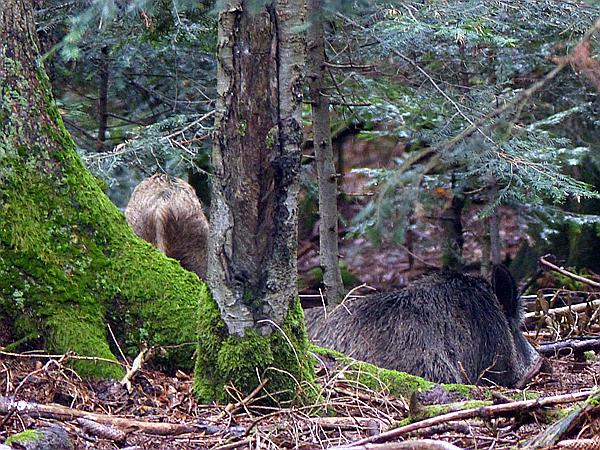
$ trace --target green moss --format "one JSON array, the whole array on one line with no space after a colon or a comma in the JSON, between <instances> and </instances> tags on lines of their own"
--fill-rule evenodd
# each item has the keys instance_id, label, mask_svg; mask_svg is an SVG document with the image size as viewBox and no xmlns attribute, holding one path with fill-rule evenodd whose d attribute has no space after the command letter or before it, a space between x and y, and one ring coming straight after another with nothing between
<instances>
[{"instance_id":1,"label":"green moss","mask_svg":"<svg viewBox=\"0 0 600 450\"><path fill-rule=\"evenodd\" d=\"M271 128L267 134L265 143L267 148L271 148L276 144L279 133L278 128L279 127L275 126Z\"/></svg>"},{"instance_id":2,"label":"green moss","mask_svg":"<svg viewBox=\"0 0 600 450\"><path fill-rule=\"evenodd\" d=\"M417 390L429 390L436 385L422 378L401 372L380 368L371 364L357 361L343 354L336 351L311 345L309 350L316 354L333 358L346 368L343 373L346 380L356 382L362 384L375 391L382 392L388 392L393 395L408 397L413 392Z\"/></svg>"},{"instance_id":3,"label":"green moss","mask_svg":"<svg viewBox=\"0 0 600 450\"><path fill-rule=\"evenodd\" d=\"M274 396L270 399L279 402L309 402L315 399L317 395L313 385L314 375L312 360L307 355L308 340L305 330L303 312L297 299L290 308L286 319L280 330L276 331L269 336L262 336L251 330L242 338L227 335L226 329L214 301L204 303L201 307L199 333L199 341L194 390L197 396L204 401L212 399L226 400L225 386L232 385L245 395L251 392L265 376L270 380L265 390Z\"/></svg>"},{"instance_id":4,"label":"green moss","mask_svg":"<svg viewBox=\"0 0 600 450\"><path fill-rule=\"evenodd\" d=\"M88 355L117 361L109 347L104 325L103 315L97 311L96 305L91 304L89 309L64 305L44 323L48 331L46 338L47 346L60 353L73 352L78 355ZM80 375L104 378L120 378L125 374L121 366L102 361L94 361L74 360L73 367Z\"/></svg>"},{"instance_id":5,"label":"green moss","mask_svg":"<svg viewBox=\"0 0 600 450\"><path fill-rule=\"evenodd\" d=\"M25 444L35 442L43 438L43 433L39 431L35 430L27 430L20 433L12 435L6 439L5 443L8 445L12 445L13 443L18 444Z\"/></svg>"},{"instance_id":6,"label":"green moss","mask_svg":"<svg viewBox=\"0 0 600 450\"><path fill-rule=\"evenodd\" d=\"M442 386L447 392L455 393L464 398L467 398L471 396L473 392L476 387L472 385L456 384L442 384Z\"/></svg>"},{"instance_id":7,"label":"green moss","mask_svg":"<svg viewBox=\"0 0 600 450\"><path fill-rule=\"evenodd\" d=\"M3 350L7 352L15 352L27 344L38 339L40 335L36 334L27 335L22 338L7 345L3 347Z\"/></svg>"},{"instance_id":8,"label":"green moss","mask_svg":"<svg viewBox=\"0 0 600 450\"><path fill-rule=\"evenodd\" d=\"M247 129L247 122L244 120L239 120L239 125L238 129L240 137L244 137L246 135Z\"/></svg>"},{"instance_id":9,"label":"green moss","mask_svg":"<svg viewBox=\"0 0 600 450\"><path fill-rule=\"evenodd\" d=\"M437 384L426 380L420 377L405 373L387 369L380 368L368 363L357 361L343 354L333 350L311 345L309 350L318 355L329 357L335 359L339 365L345 367L343 374L346 380L362 384L375 391L380 392L385 392L397 396L410 397L414 391L420 391L422 392L432 390ZM468 398L472 393L476 386L456 384L442 384L441 387L448 392L459 394L462 398Z\"/></svg>"},{"instance_id":10,"label":"green moss","mask_svg":"<svg viewBox=\"0 0 600 450\"><path fill-rule=\"evenodd\" d=\"M596 352L592 350L588 351L585 351L583 355L585 360L588 361L594 361L596 358Z\"/></svg>"},{"instance_id":11,"label":"green moss","mask_svg":"<svg viewBox=\"0 0 600 450\"><path fill-rule=\"evenodd\" d=\"M600 395L596 394L595 396L591 397L586 402L592 406L596 407L600 406Z\"/></svg>"}]
</instances>

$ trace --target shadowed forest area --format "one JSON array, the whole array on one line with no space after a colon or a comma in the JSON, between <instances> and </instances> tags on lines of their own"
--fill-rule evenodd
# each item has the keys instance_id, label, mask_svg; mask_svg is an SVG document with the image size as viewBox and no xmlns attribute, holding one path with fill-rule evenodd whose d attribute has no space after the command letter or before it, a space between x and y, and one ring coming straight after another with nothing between
<instances>
[{"instance_id":1,"label":"shadowed forest area","mask_svg":"<svg viewBox=\"0 0 600 450\"><path fill-rule=\"evenodd\" d=\"M587 1L531 1L155 0L4 0L0 9L0 449L334 449L339 450L600 449L600 357L600 99L600 5Z\"/></svg>"}]
</instances>

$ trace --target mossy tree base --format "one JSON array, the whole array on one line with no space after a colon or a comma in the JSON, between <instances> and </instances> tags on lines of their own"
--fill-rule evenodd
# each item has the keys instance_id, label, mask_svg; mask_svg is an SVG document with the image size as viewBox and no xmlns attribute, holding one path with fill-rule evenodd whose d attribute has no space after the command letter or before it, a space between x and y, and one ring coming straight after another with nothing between
<instances>
[{"instance_id":1,"label":"mossy tree base","mask_svg":"<svg viewBox=\"0 0 600 450\"><path fill-rule=\"evenodd\" d=\"M279 330L268 336L261 336L252 330L243 337L229 336L216 304L207 301L201 305L199 319L199 345L197 353L194 390L201 401L216 400L223 401L232 400L227 396L226 388L231 386L244 395L248 394L266 378L269 380L264 389L267 394L266 402L280 404L288 402L310 404L319 396L314 384L314 359L307 356L309 347L302 308L298 299L289 310L286 320Z\"/></svg>"}]
</instances>

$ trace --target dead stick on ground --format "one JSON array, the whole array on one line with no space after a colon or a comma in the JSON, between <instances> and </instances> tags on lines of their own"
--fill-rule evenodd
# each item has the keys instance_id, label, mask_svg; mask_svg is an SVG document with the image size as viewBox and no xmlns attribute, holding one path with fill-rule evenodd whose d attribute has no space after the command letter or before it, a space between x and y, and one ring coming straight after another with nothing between
<instances>
[{"instance_id":1,"label":"dead stick on ground","mask_svg":"<svg viewBox=\"0 0 600 450\"><path fill-rule=\"evenodd\" d=\"M243 440L222 445L216 447L212 447L212 449L210 450L229 450L233 449L250 444L254 439L252 438L248 438Z\"/></svg>"},{"instance_id":2,"label":"dead stick on ground","mask_svg":"<svg viewBox=\"0 0 600 450\"><path fill-rule=\"evenodd\" d=\"M70 420L82 418L128 430L137 429L149 434L167 436L202 431L202 427L186 424L142 421L82 411L58 405L46 405L30 403L25 401L12 401L4 397L0 396L0 414L10 414L16 411L19 414L36 417L51 418L59 420Z\"/></svg>"},{"instance_id":3,"label":"dead stick on ground","mask_svg":"<svg viewBox=\"0 0 600 450\"><path fill-rule=\"evenodd\" d=\"M582 312L591 307L596 307L600 306L600 299L596 299L585 303L581 303L573 305L561 307L550 309L543 314L543 315L539 312L530 312L525 314L525 318L526 324L530 324L540 319L541 317L557 315L563 314L568 312L577 313Z\"/></svg>"},{"instance_id":4,"label":"dead stick on ground","mask_svg":"<svg viewBox=\"0 0 600 450\"><path fill-rule=\"evenodd\" d=\"M360 446L343 447L345 446L333 447L333 450L391 450L461 450L460 448L448 442L426 439L422 439L418 440L406 441L381 444L367 444Z\"/></svg>"},{"instance_id":5,"label":"dead stick on ground","mask_svg":"<svg viewBox=\"0 0 600 450\"><path fill-rule=\"evenodd\" d=\"M600 391L596 390L596 393L588 399L586 403L582 404L577 407L566 416L555 422L527 442L523 450L533 450L542 449L554 446L565 436L572 432L575 428L579 426L583 419L598 409L597 405L600 398Z\"/></svg>"},{"instance_id":6,"label":"dead stick on ground","mask_svg":"<svg viewBox=\"0 0 600 450\"><path fill-rule=\"evenodd\" d=\"M540 263L545 266L553 270L580 282L585 283L591 286L596 288L600 288L600 283L594 281L584 277L578 275L568 271L549 262L545 259L550 255L546 255L540 258Z\"/></svg>"},{"instance_id":7,"label":"dead stick on ground","mask_svg":"<svg viewBox=\"0 0 600 450\"><path fill-rule=\"evenodd\" d=\"M232 414L240 408L245 406L268 384L269 380L268 378L264 378L258 386L254 388L254 390L246 397L238 402L234 404L231 403L227 405L225 409L221 415L221 417Z\"/></svg>"},{"instance_id":8,"label":"dead stick on ground","mask_svg":"<svg viewBox=\"0 0 600 450\"><path fill-rule=\"evenodd\" d=\"M538 346L537 349L538 353L544 356L553 356L557 354L562 354L581 353L592 350L596 351L600 350L600 338L594 339L586 339L584 340L568 339Z\"/></svg>"},{"instance_id":9,"label":"dead stick on ground","mask_svg":"<svg viewBox=\"0 0 600 450\"><path fill-rule=\"evenodd\" d=\"M131 393L133 389L132 386L131 381L137 372L142 369L143 365L147 358L147 349L143 348L140 352L136 357L131 365L128 369L126 374L120 382L121 385L125 386L128 392Z\"/></svg>"},{"instance_id":10,"label":"dead stick on ground","mask_svg":"<svg viewBox=\"0 0 600 450\"><path fill-rule=\"evenodd\" d=\"M570 403L580 401L585 399L596 392L594 389L582 392L555 396L530 400L520 401L465 410L452 412L417 422L404 426L376 435L359 440L348 446L355 447L370 443L384 441L398 437L408 433L427 428L432 426L451 421L463 420L478 417L482 417L489 418L506 415L513 412L533 410L546 406L550 406L563 403Z\"/></svg>"}]
</instances>

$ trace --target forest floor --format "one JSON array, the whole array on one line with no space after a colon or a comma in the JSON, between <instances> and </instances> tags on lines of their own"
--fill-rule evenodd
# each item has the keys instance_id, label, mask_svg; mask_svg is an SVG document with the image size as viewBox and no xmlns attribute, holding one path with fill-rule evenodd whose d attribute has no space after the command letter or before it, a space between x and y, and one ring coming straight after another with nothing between
<instances>
[{"instance_id":1,"label":"forest floor","mask_svg":"<svg viewBox=\"0 0 600 450\"><path fill-rule=\"evenodd\" d=\"M425 438L446 441L464 449L509 449L536 435L558 417L556 411L572 406L572 402L547 408L535 408L528 412L521 406L510 408L501 418L474 408L472 418L460 420L445 419L409 434L404 432L392 439L379 434L399 426L399 422L407 417L410 399L390 396L385 391L377 393L344 381L342 374L353 367L319 367L317 373L322 392L322 403L313 407L297 408L271 408L260 406L254 399L234 400L229 406L199 405L192 394L192 374L179 372L171 376L156 370L143 369L133 378L131 392L116 381L83 381L60 362L25 355L9 356L3 354L0 358L0 418L0 442L10 435L27 429L56 426L66 429L78 449L202 449L267 448L322 449L336 446L346 448L365 438L380 442ZM494 389L496 401L529 400L534 393L542 398L583 392L597 386L600 363L598 359L576 363L572 356L550 358L553 373L538 375L524 392L503 388ZM599 448L600 442L593 439L600 434L600 413L587 414L565 438L575 438L589 446L577 447L583 450ZM23 404L6 415L1 408L8 399L25 402L33 409L25 413ZM140 421L140 423L118 423L116 417ZM52 410L33 411L50 405ZM152 429L157 423L164 428ZM91 417L85 414L90 412L98 415ZM487 390L481 388L482 398Z\"/></svg>"}]
</instances>

